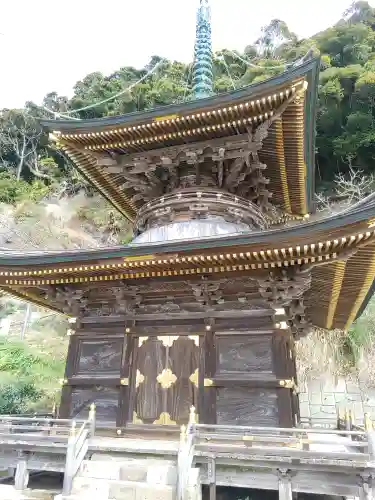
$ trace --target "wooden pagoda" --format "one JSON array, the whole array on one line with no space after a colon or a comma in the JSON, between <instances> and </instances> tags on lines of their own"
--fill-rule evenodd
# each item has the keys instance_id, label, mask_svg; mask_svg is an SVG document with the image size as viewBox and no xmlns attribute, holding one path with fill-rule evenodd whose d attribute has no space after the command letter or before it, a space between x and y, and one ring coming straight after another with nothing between
<instances>
[{"instance_id":1,"label":"wooden pagoda","mask_svg":"<svg viewBox=\"0 0 375 500\"><path fill-rule=\"evenodd\" d=\"M203 423L293 427L299 420L294 341L314 327L348 329L371 295L375 272L375 196L371 196L339 214L321 219L314 216L314 140L319 58L300 62L275 78L224 95L210 96L203 84L208 81L207 36L197 36L196 57L205 57L206 64L195 74L200 98L187 103L129 115L91 120L42 122L87 180L134 226L134 241L126 246L97 250L35 253L23 255L10 252L0 256L0 284L2 291L70 316L70 341L62 393L61 417L82 416L95 401L98 421L120 429L129 426L186 424L192 404ZM207 17L202 16L200 30L207 29Z\"/></svg>"}]
</instances>

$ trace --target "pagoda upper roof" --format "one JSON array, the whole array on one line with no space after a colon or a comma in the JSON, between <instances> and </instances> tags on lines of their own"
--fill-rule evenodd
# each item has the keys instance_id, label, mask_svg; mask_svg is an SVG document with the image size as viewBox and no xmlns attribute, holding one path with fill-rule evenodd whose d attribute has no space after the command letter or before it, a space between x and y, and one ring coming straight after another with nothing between
<instances>
[{"instance_id":1,"label":"pagoda upper roof","mask_svg":"<svg viewBox=\"0 0 375 500\"><path fill-rule=\"evenodd\" d=\"M270 130L260 153L260 160L266 164L273 198L286 212L303 215L313 211L315 138L315 118L319 64L319 58L314 58L289 69L275 77L234 91L198 100L120 116L82 120L45 120L41 122L53 135L58 144L71 158L80 172L127 218L134 220L140 207L139 203L134 203L128 190L124 189L124 178L119 172L113 173L105 159L123 156L135 160L139 157L173 154L173 149L180 151L204 143L213 147L229 141L243 141L249 127L255 128L266 122L270 123Z\"/></svg>"},{"instance_id":2,"label":"pagoda upper roof","mask_svg":"<svg viewBox=\"0 0 375 500\"><path fill-rule=\"evenodd\" d=\"M292 227L257 231L242 235L134 246L130 245L118 248L56 252L31 252L26 254L7 252L0 253L0 288L6 292L49 308L57 310L50 298L46 298L46 288L63 286L82 287L95 283L109 286L111 282L146 282L150 279L195 279L205 275L234 276L248 274L250 278L265 272L297 266L312 267L311 288L306 292L305 301L308 316L314 325L325 328L348 328L372 292L372 286L375 276L375 193L345 211L319 220L305 222Z\"/></svg>"}]
</instances>

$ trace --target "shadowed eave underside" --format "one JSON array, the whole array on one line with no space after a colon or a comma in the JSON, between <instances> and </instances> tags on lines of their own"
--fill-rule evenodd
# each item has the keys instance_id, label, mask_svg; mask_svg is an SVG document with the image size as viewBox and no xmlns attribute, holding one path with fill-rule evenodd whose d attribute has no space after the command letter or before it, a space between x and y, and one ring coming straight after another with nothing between
<instances>
[{"instance_id":1,"label":"shadowed eave underside","mask_svg":"<svg viewBox=\"0 0 375 500\"><path fill-rule=\"evenodd\" d=\"M0 286L3 291L55 310L55 305L45 297L45 288L66 286L81 287L96 283L100 286L109 286L117 281L130 282L152 280L198 279L202 276L226 276L247 275L251 278L284 269L303 266L312 268L312 284L305 296L307 315L314 325L324 328L348 328L361 310L362 304L368 300L375 276L375 194L341 214L329 217L323 220L301 224L290 228L254 232L248 235L154 245L130 246L120 248L84 251L32 253L23 255L12 252L0 256Z\"/></svg>"},{"instance_id":2,"label":"shadowed eave underside","mask_svg":"<svg viewBox=\"0 0 375 500\"><path fill-rule=\"evenodd\" d=\"M261 161L265 163L270 180L270 189L274 194L274 199L286 212L303 215L312 211L314 186L314 151L315 117L319 63L318 58L306 62L275 77L260 83L248 86L240 90L179 105L166 106L162 108L115 117L90 120L46 120L41 123L53 134L59 145L71 158L80 171L96 189L114 205L116 209L131 221L135 219L139 207L133 204L128 192L122 189L123 179L108 172L98 160L115 155L122 157L150 154L164 148L182 148L203 142L232 140L246 133L249 127L255 128L268 121L272 123L260 154Z\"/></svg>"}]
</instances>

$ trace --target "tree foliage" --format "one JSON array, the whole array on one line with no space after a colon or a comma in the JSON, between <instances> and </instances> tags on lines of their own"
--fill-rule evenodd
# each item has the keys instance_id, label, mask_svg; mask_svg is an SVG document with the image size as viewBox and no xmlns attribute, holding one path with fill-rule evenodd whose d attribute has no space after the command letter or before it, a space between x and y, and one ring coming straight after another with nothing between
<instances>
[{"instance_id":1,"label":"tree foliage","mask_svg":"<svg viewBox=\"0 0 375 500\"><path fill-rule=\"evenodd\" d=\"M321 69L319 87L319 104L317 114L317 137L316 142L317 182L329 183L338 175L350 174L350 169L358 167L366 174L374 172L375 148L374 115L375 97L375 10L366 1L357 1L352 4L335 25L309 39L298 39L283 20L275 19L262 29L260 37L244 49L243 53L224 49L213 56L214 92L222 93L275 76L286 69L289 64L312 50L321 54ZM77 119L96 118L134 112L174 103L182 103L191 98L192 86L192 65L153 56L148 65L141 69L125 66L107 76L98 71L90 74L76 84L71 99L52 91L46 96L40 107L29 101L22 110L3 110L0 114L0 183L5 185L3 199L16 200L19 190L9 188L14 179L29 182L36 178L46 186L63 186L61 193L79 190L85 183L74 173L67 158L48 143L48 138L38 125L38 118L67 115ZM157 64L157 69L148 76L148 71Z\"/></svg>"},{"instance_id":2,"label":"tree foliage","mask_svg":"<svg viewBox=\"0 0 375 500\"><path fill-rule=\"evenodd\" d=\"M21 414L29 412L32 405L38 401L43 395L42 391L38 390L33 383L27 382L19 382L15 384L11 384L0 387L0 414L4 415L9 414Z\"/></svg>"}]
</instances>

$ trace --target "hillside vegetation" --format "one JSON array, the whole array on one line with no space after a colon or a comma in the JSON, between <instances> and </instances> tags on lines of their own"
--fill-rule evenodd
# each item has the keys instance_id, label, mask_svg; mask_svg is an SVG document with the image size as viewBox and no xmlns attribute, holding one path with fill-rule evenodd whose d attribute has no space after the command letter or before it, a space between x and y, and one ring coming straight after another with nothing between
<instances>
[{"instance_id":1,"label":"hillside vegetation","mask_svg":"<svg viewBox=\"0 0 375 500\"><path fill-rule=\"evenodd\" d=\"M147 66L139 69L126 65L107 77L98 70L76 83L72 97L60 96L51 90L40 106L28 101L22 109L5 109L0 112L0 248L16 250L88 248L125 243L131 238L131 228L84 180L61 152L56 150L38 123L39 118L65 117L78 118L96 118L149 109L173 103L181 103L191 98L192 86L192 66L154 55ZM214 91L221 93L269 78L284 71L290 63L304 56L310 51L321 55L316 147L316 176L319 208L331 210L329 196L338 192L353 201L374 189L375 131L375 10L367 2L359 1L353 4L335 25L309 39L299 40L283 21L276 19L263 28L261 37L244 48L243 52L224 50L214 54ZM0 343L0 382L3 386L0 398L0 411L24 411L30 406L52 400L62 373L66 343L59 328L61 320L49 317L38 335L33 326L28 329L27 345L7 335ZM359 369L364 357L372 359L373 312L346 334L340 332L328 338L325 333L316 332L313 341L305 341L300 349L301 365L304 373L313 373L318 367L311 365L309 350L312 342L322 342L325 364L337 371ZM156 65L155 71L137 84ZM114 100L108 98L120 93ZM3 311L9 306L3 302ZM334 341L332 349L326 346Z\"/></svg>"}]
</instances>

